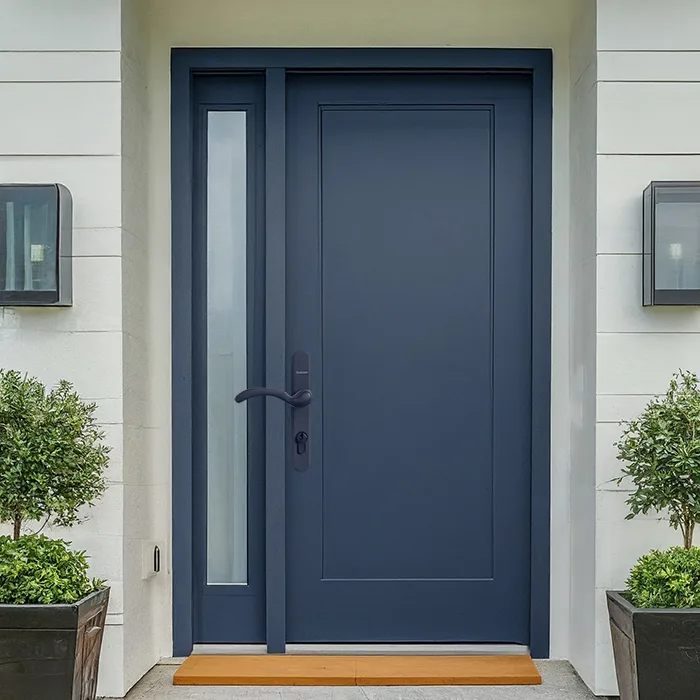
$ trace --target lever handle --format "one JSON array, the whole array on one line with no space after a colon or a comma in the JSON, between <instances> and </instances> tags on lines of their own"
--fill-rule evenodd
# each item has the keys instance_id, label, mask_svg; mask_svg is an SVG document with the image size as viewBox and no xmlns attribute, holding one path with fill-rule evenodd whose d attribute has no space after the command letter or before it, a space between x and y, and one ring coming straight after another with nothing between
<instances>
[{"instance_id":1,"label":"lever handle","mask_svg":"<svg viewBox=\"0 0 700 700\"><path fill-rule=\"evenodd\" d=\"M283 391L261 387L254 387L243 391L235 396L235 402L240 403L254 397L261 396L268 396L277 398L287 403L296 408L302 408L308 406L314 398L310 390L306 389L301 390L291 395Z\"/></svg>"}]
</instances>

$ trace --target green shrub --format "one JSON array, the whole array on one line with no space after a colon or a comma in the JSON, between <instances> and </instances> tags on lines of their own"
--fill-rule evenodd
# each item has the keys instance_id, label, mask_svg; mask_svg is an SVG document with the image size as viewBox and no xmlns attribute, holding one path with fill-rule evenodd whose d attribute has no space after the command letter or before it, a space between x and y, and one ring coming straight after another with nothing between
<instances>
[{"instance_id":1,"label":"green shrub","mask_svg":"<svg viewBox=\"0 0 700 700\"><path fill-rule=\"evenodd\" d=\"M635 606L643 608L700 608L700 549L696 547L689 548L674 547L664 551L653 550L639 559L629 575L625 597Z\"/></svg>"},{"instance_id":2,"label":"green shrub","mask_svg":"<svg viewBox=\"0 0 700 700\"><path fill-rule=\"evenodd\" d=\"M84 552L71 551L67 542L60 540L54 540L42 535L27 535L15 540L8 536L0 536L0 604L49 604L74 603L102 586L102 582L89 579L87 559Z\"/></svg>"},{"instance_id":3,"label":"green shrub","mask_svg":"<svg viewBox=\"0 0 700 700\"><path fill-rule=\"evenodd\" d=\"M636 419L626 423L621 439L616 445L619 459L624 463L621 477L615 481L619 484L629 479L636 487L626 501L630 509L629 519L640 513L645 514L651 511L668 513L671 526L682 531L684 548L692 548L695 525L700 521L700 390L697 377L693 372L681 371L673 376L665 396L654 398Z\"/></svg>"},{"instance_id":4,"label":"green shrub","mask_svg":"<svg viewBox=\"0 0 700 700\"><path fill-rule=\"evenodd\" d=\"M13 524L13 536L0 536L0 604L49 604L74 603L103 585L100 581L89 579L85 552L71 552L68 542L51 539L38 533L22 536L22 527L29 522L39 522L38 532L49 523L67 527L78 522L80 508L93 503L105 490L103 473L108 461L108 448L101 443L103 435L95 420L95 404L83 402L70 383L62 381L50 392L39 380L10 370L0 370L0 522Z\"/></svg>"},{"instance_id":5,"label":"green shrub","mask_svg":"<svg viewBox=\"0 0 700 700\"><path fill-rule=\"evenodd\" d=\"M14 540L19 538L23 523L34 521L69 526L77 522L79 509L85 505L91 505L105 491L103 473L108 461L108 448L101 443L103 435L95 421L95 404L82 402L70 383L63 381L50 391L37 379L10 370L0 370L0 522L12 523Z\"/></svg>"}]
</instances>

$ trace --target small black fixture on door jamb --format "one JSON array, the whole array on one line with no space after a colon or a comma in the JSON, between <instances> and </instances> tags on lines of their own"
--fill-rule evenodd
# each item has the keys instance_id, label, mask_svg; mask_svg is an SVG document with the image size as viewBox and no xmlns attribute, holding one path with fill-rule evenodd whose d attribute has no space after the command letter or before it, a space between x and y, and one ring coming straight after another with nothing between
<instances>
[{"instance_id":1,"label":"small black fixture on door jamb","mask_svg":"<svg viewBox=\"0 0 700 700\"><path fill-rule=\"evenodd\" d=\"M700 181L654 181L645 189L643 198L643 306L667 305L684 306L700 306Z\"/></svg>"},{"instance_id":2,"label":"small black fixture on door jamb","mask_svg":"<svg viewBox=\"0 0 700 700\"><path fill-rule=\"evenodd\" d=\"M0 306L72 306L72 195L66 187L57 183L47 184L0 184Z\"/></svg>"}]
</instances>

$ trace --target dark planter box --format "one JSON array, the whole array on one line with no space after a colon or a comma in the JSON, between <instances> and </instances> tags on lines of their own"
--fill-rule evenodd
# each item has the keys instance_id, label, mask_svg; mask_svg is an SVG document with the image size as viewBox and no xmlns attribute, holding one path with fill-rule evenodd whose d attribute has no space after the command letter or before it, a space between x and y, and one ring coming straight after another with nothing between
<instances>
[{"instance_id":1,"label":"dark planter box","mask_svg":"<svg viewBox=\"0 0 700 700\"><path fill-rule=\"evenodd\" d=\"M92 594L72 605L0 605L0 700L95 700L96 696L99 661L109 596L109 588Z\"/></svg>"},{"instance_id":2,"label":"dark planter box","mask_svg":"<svg viewBox=\"0 0 700 700\"><path fill-rule=\"evenodd\" d=\"M621 700L698 700L700 696L700 609L648 609L636 608L618 592L608 591L607 598L616 670Z\"/></svg>"}]
</instances>

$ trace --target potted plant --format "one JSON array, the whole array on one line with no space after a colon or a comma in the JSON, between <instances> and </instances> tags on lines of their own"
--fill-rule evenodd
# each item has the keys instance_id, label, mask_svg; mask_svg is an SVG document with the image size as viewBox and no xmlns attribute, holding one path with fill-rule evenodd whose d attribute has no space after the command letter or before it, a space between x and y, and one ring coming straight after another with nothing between
<instances>
[{"instance_id":1,"label":"potted plant","mask_svg":"<svg viewBox=\"0 0 700 700\"><path fill-rule=\"evenodd\" d=\"M0 522L8 524L12 534L0 536L0 697L5 700L95 700L98 664L110 590L99 581L89 579L85 552L72 551L67 542L40 534L46 525L70 526L79 521L81 507L92 504L105 491L103 473L108 461L108 448L101 443L103 436L94 419L95 405L83 402L65 380L49 392L41 382L14 371L0 370Z\"/></svg>"},{"instance_id":2,"label":"potted plant","mask_svg":"<svg viewBox=\"0 0 700 700\"><path fill-rule=\"evenodd\" d=\"M636 419L626 423L620 441L616 444L619 458L624 464L618 484L628 479L635 486L626 501L630 511L628 518L651 512L664 514L673 528L681 532L684 545L664 551L653 551L641 557L630 573L625 591L607 593L614 656L621 700L694 700L700 697L700 550L692 545L696 522L700 522L700 392L697 375L682 371L674 375L665 396L654 398Z\"/></svg>"}]
</instances>

